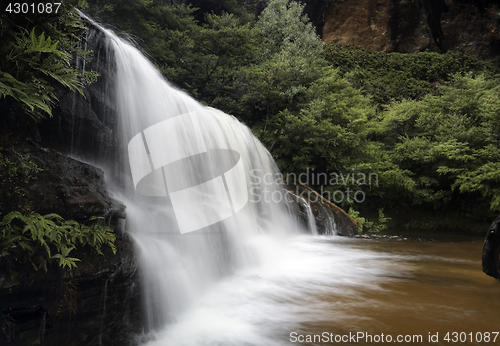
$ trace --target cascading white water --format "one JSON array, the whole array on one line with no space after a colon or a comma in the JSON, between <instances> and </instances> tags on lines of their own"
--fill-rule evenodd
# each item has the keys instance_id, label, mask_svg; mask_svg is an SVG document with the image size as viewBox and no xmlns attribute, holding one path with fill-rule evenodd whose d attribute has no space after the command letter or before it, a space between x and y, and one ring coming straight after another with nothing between
<instances>
[{"instance_id":1,"label":"cascading white water","mask_svg":"<svg viewBox=\"0 0 500 346\"><path fill-rule=\"evenodd\" d=\"M120 145L120 156L125 163L122 168L125 187L111 186L117 198L125 202L127 209L126 227L136 242L141 258L141 273L143 282L146 317L149 330L157 330L175 321L196 304L200 297L222 278L240 269L257 265L262 261L253 244L255 238L262 234L281 235L299 233L300 229L283 202L285 194L281 186L274 184L269 177L279 171L269 153L247 128L233 117L222 112L202 105L183 92L171 86L138 50L108 30L99 28L105 34L106 46L114 60L113 64Z\"/></svg>"},{"instance_id":2,"label":"cascading white water","mask_svg":"<svg viewBox=\"0 0 500 346\"><path fill-rule=\"evenodd\" d=\"M308 220L308 225L309 229L313 235L318 235L318 232L314 215L311 208L310 204L305 201L305 207L307 212Z\"/></svg>"},{"instance_id":3,"label":"cascading white water","mask_svg":"<svg viewBox=\"0 0 500 346\"><path fill-rule=\"evenodd\" d=\"M315 218L311 206L305 198L299 195L295 194L290 191L287 191L287 194L291 195L297 202L300 205L305 209L307 215L308 227L308 228L312 235L318 235L318 231ZM335 233L331 233L329 234L333 234ZM327 230L330 231L330 229ZM330 224L330 219L329 222Z\"/></svg>"}]
</instances>

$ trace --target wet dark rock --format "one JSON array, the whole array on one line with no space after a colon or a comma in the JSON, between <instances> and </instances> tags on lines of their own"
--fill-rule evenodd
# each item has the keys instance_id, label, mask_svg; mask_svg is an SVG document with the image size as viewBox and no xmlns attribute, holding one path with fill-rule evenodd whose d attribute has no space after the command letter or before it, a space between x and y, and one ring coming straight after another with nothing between
<instances>
[{"instance_id":1,"label":"wet dark rock","mask_svg":"<svg viewBox=\"0 0 500 346\"><path fill-rule=\"evenodd\" d=\"M100 255L88 248L84 248L71 254L81 259L77 268L70 271L54 265L48 268L47 272L20 265L7 257L0 260L0 341L1 345L111 345L132 345L133 335L141 331L140 287L138 283L137 264L133 249L133 244L126 234L118 231L116 244L118 249L117 254L113 255L110 249L103 249L104 255Z\"/></svg>"},{"instance_id":2,"label":"wet dark rock","mask_svg":"<svg viewBox=\"0 0 500 346\"><path fill-rule=\"evenodd\" d=\"M99 109L107 109L111 112L106 95L96 87L91 86L85 90L85 97L77 93L69 91L60 92L58 96L59 102L58 107L55 109L53 118L47 120L42 124L40 132L43 142L59 151L91 161L95 158L96 152L103 156L112 157L115 148L114 123L109 123L108 119L99 118Z\"/></svg>"},{"instance_id":3,"label":"wet dark rock","mask_svg":"<svg viewBox=\"0 0 500 346\"><path fill-rule=\"evenodd\" d=\"M500 252L500 214L493 222L487 232L484 244L483 246L482 263L484 273L495 278L500 279L500 262L499 258Z\"/></svg>"},{"instance_id":4,"label":"wet dark rock","mask_svg":"<svg viewBox=\"0 0 500 346\"><path fill-rule=\"evenodd\" d=\"M124 217L124 206L109 196L104 181L104 171L90 165L63 155L52 149L45 148L33 143L23 143L16 146L15 150L16 154L36 164L41 171L32 174L30 179L20 182L15 193L9 195L7 199L3 199L0 204L0 215L16 210L31 210L42 214L56 213L67 219L73 219L79 221L86 221L94 216L106 218L109 222L116 223L115 219ZM7 190L8 186L3 186L3 190ZM9 184L3 180L1 184Z\"/></svg>"},{"instance_id":5,"label":"wet dark rock","mask_svg":"<svg viewBox=\"0 0 500 346\"><path fill-rule=\"evenodd\" d=\"M103 33L91 27L86 48L92 50L94 58L85 64L79 60L75 62L81 70L94 71L99 73L97 80L84 88L84 94L67 90L57 91L58 105L53 112L53 117L45 120L40 127L40 136L43 144L72 157L77 157L92 164L107 164L106 169L113 175L118 156L117 141L116 103L114 99L115 67L109 51L105 48Z\"/></svg>"},{"instance_id":6,"label":"wet dark rock","mask_svg":"<svg viewBox=\"0 0 500 346\"><path fill-rule=\"evenodd\" d=\"M115 229L117 253L113 254L110 248L102 247L103 256L88 246L73 250L70 255L81 260L76 269L69 270L55 264L36 270L26 261L22 263L14 260L11 256L0 257L0 345L131 345L134 334L141 331L140 291L137 270L138 265L133 242L121 228L125 214L125 206L109 196L104 181L104 172L98 168L63 155L52 149L44 148L34 143L15 143L15 154L36 164L42 171L31 174L33 178L21 182L9 198L2 198L0 205L0 215L16 210L31 210L41 214L56 213L68 219L84 222L95 216L104 218L104 222ZM2 191L8 190L8 186L1 186Z\"/></svg>"}]
</instances>

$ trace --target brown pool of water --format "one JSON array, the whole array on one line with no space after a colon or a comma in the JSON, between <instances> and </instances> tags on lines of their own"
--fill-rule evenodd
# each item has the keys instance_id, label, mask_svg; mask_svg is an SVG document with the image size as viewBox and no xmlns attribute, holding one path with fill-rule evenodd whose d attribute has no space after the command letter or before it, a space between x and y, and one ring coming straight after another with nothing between
<instances>
[{"instance_id":1,"label":"brown pool of water","mask_svg":"<svg viewBox=\"0 0 500 346\"><path fill-rule=\"evenodd\" d=\"M359 239L348 245L354 248L384 253L393 257L391 266L393 273L383 278L377 288L369 287L357 287L347 295L342 292L321 293L314 298L321 302L322 311L316 311L317 318L303 323L291 340L291 344L314 345L367 345L390 344L451 345L500 345L500 282L482 273L481 259L482 247L484 238L480 235L470 236L432 236L427 235L400 236L396 238Z\"/></svg>"}]
</instances>

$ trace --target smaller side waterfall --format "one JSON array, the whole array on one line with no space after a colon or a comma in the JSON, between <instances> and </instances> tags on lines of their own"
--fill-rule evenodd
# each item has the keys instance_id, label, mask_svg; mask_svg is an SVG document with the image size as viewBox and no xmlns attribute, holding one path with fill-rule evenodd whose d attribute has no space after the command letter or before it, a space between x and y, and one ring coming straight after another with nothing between
<instances>
[{"instance_id":1,"label":"smaller side waterfall","mask_svg":"<svg viewBox=\"0 0 500 346\"><path fill-rule=\"evenodd\" d=\"M310 204L303 196L296 194L289 190L285 192L289 195L293 196L291 200L295 200L302 210L300 210L300 214L301 213L305 212L307 219L307 225L308 229L312 235L318 235L318 229L316 224L316 220ZM288 198L287 201L289 201Z\"/></svg>"},{"instance_id":2,"label":"smaller side waterfall","mask_svg":"<svg viewBox=\"0 0 500 346\"><path fill-rule=\"evenodd\" d=\"M313 235L318 235L318 232L314 215L311 208L310 204L305 201L305 205L307 213L308 219L308 223L309 229Z\"/></svg>"},{"instance_id":3,"label":"smaller side waterfall","mask_svg":"<svg viewBox=\"0 0 500 346\"><path fill-rule=\"evenodd\" d=\"M325 204L321 203L320 204L321 208L322 208L324 213L326 216L327 225L326 234L331 235L336 235L338 230L337 223L336 225L335 218L331 209L327 208Z\"/></svg>"}]
</instances>

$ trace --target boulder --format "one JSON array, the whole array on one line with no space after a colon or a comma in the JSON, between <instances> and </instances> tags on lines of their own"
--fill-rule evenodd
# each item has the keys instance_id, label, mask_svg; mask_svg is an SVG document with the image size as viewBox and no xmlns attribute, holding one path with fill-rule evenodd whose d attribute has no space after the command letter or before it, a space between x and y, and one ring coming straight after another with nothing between
<instances>
[{"instance_id":1,"label":"boulder","mask_svg":"<svg viewBox=\"0 0 500 346\"><path fill-rule=\"evenodd\" d=\"M67 219L73 219L79 221L86 221L92 217L103 217L115 225L118 218L124 218L124 205L110 197L105 186L103 171L93 166L61 154L52 149L42 147L34 143L18 143L13 152L19 159L29 161L37 165L40 171L31 173L23 179L15 182L15 192L9 193L13 186L8 180L1 180L0 185L3 194L0 203L0 215L16 210L24 211L29 210L42 214L56 213Z\"/></svg>"},{"instance_id":2,"label":"boulder","mask_svg":"<svg viewBox=\"0 0 500 346\"><path fill-rule=\"evenodd\" d=\"M483 246L482 263L484 273L495 278L500 279L500 262L499 258L500 252L500 214L493 222L487 232L484 244Z\"/></svg>"}]
</instances>

